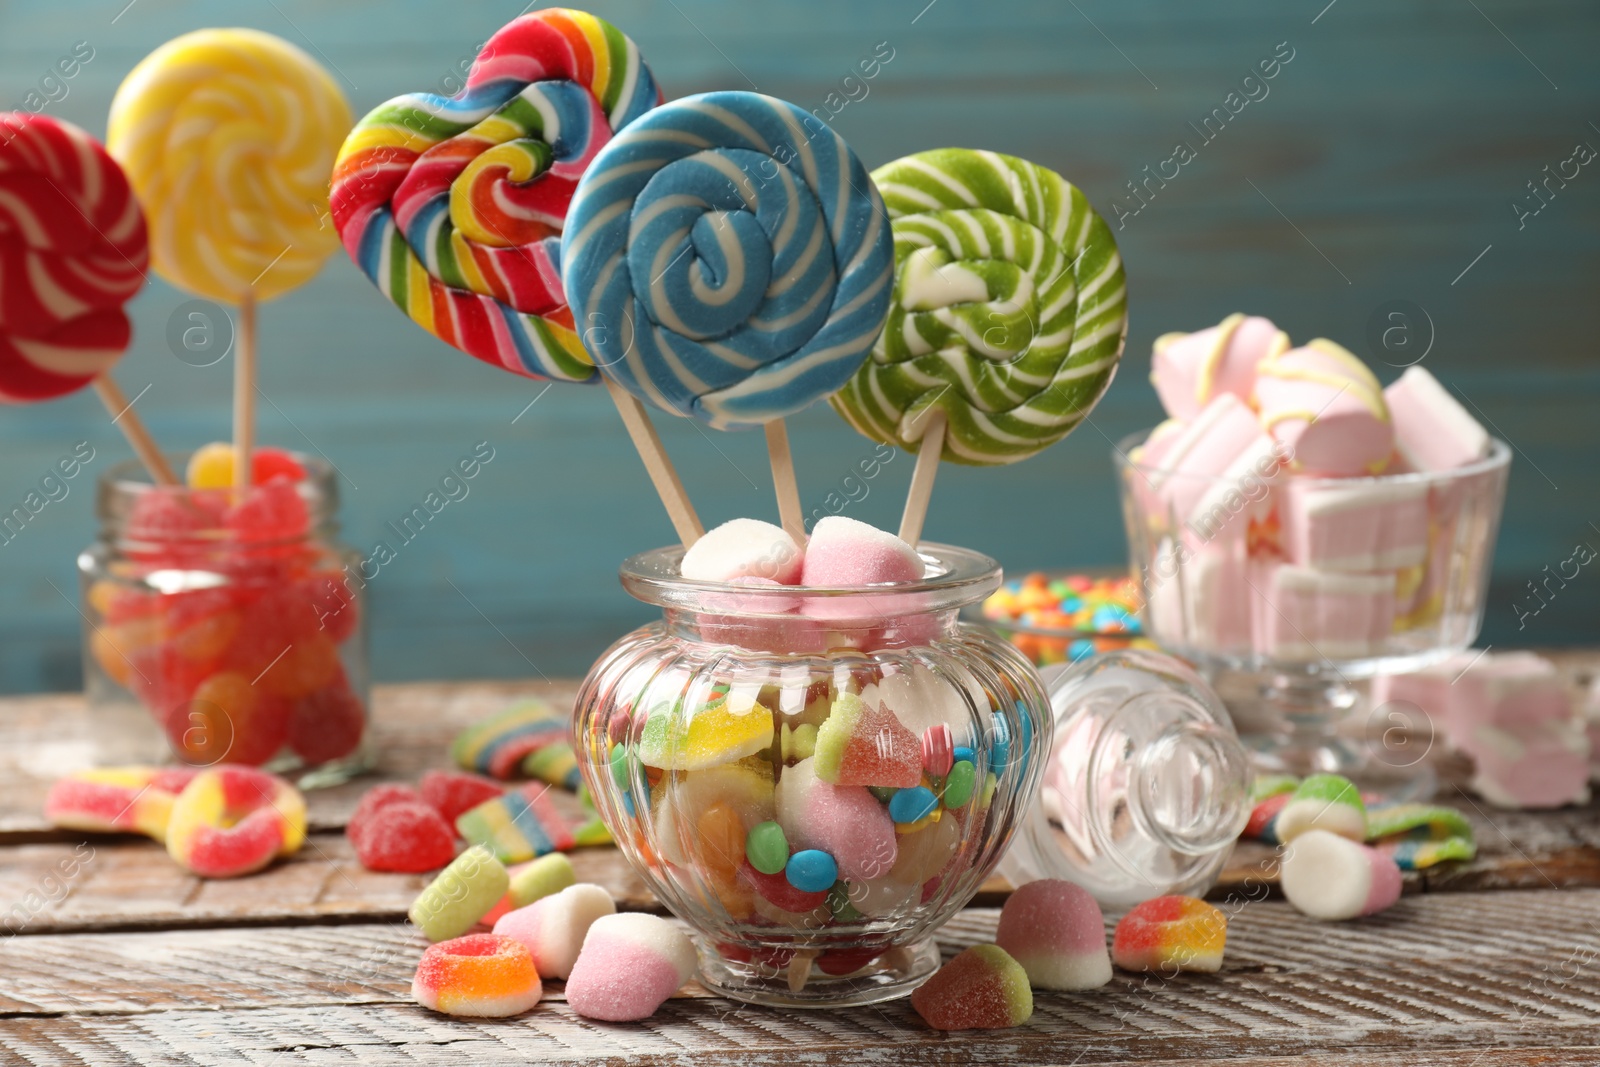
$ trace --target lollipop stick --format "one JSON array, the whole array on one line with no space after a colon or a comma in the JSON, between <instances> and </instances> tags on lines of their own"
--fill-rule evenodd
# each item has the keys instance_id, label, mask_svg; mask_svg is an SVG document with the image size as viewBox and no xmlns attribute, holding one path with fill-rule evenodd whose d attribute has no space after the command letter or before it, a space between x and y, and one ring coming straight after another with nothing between
<instances>
[{"instance_id":1,"label":"lollipop stick","mask_svg":"<svg viewBox=\"0 0 1600 1067\"><path fill-rule=\"evenodd\" d=\"M255 348L256 308L253 290L247 289L241 299L238 336L236 341L233 401L233 481L235 490L243 492L251 483L251 456L255 433L255 407L253 398L256 378L256 352Z\"/></svg>"},{"instance_id":2,"label":"lollipop stick","mask_svg":"<svg viewBox=\"0 0 1600 1067\"><path fill-rule=\"evenodd\" d=\"M122 431L138 457L142 461L156 483L162 485L176 485L177 480L171 468L118 385L106 373L91 383L112 418L112 422Z\"/></svg>"},{"instance_id":3,"label":"lollipop stick","mask_svg":"<svg viewBox=\"0 0 1600 1067\"><path fill-rule=\"evenodd\" d=\"M796 477L785 422L780 418L766 423L764 427L782 528L800 545L805 542L805 531Z\"/></svg>"},{"instance_id":4,"label":"lollipop stick","mask_svg":"<svg viewBox=\"0 0 1600 1067\"><path fill-rule=\"evenodd\" d=\"M643 462L683 546L689 548L703 535L704 529L642 403L610 378L602 375L604 383Z\"/></svg>"},{"instance_id":5,"label":"lollipop stick","mask_svg":"<svg viewBox=\"0 0 1600 1067\"><path fill-rule=\"evenodd\" d=\"M923 434L899 532L900 539L915 547L919 542L934 482L942 452L946 429L946 417L942 411L934 408L928 416L928 422Z\"/></svg>"}]
</instances>

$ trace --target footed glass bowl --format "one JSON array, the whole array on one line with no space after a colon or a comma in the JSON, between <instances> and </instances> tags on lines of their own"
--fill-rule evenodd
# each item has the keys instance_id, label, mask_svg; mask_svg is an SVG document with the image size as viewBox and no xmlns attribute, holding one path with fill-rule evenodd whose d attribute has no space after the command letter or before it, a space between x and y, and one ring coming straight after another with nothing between
<instances>
[{"instance_id":1,"label":"footed glass bowl","mask_svg":"<svg viewBox=\"0 0 1600 1067\"><path fill-rule=\"evenodd\" d=\"M1144 590L1146 630L1162 647L1211 671L1235 671L1256 676L1272 724L1270 733L1249 736L1258 770L1270 773L1337 773L1396 800L1430 796L1437 780L1428 761L1434 726L1416 705L1384 704L1351 721L1360 699L1352 683L1378 673L1418 669L1468 647L1479 633L1510 460L1506 443L1493 439L1485 459L1450 471L1337 478L1285 474L1269 461L1216 478L1174 473L1138 463L1143 433L1121 441L1116 450L1133 572Z\"/></svg>"},{"instance_id":2,"label":"footed glass bowl","mask_svg":"<svg viewBox=\"0 0 1600 1067\"><path fill-rule=\"evenodd\" d=\"M625 589L663 611L663 618L622 638L593 666L578 695L573 731L583 777L607 826L650 889L695 932L706 986L736 1000L790 1006L864 1004L906 995L939 964L930 934L968 901L995 866L1036 794L1052 728L1047 699L1033 667L1010 645L983 628L958 622L957 613L995 590L1001 574L993 560L962 549L924 543L925 578L919 582L852 590L728 585L681 579L682 548L661 549L630 558L620 570Z\"/></svg>"}]
</instances>

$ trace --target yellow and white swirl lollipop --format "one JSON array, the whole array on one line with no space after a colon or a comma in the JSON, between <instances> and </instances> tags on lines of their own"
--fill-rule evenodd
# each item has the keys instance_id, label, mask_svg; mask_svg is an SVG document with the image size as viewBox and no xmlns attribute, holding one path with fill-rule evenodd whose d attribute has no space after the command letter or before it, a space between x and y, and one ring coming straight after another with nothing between
<instances>
[{"instance_id":1,"label":"yellow and white swirl lollipop","mask_svg":"<svg viewBox=\"0 0 1600 1067\"><path fill-rule=\"evenodd\" d=\"M346 99L330 75L304 51L273 35L252 29L202 29L171 40L143 59L123 81L111 105L106 148L123 166L149 220L151 262L158 275L192 294L230 303L271 299L308 281L339 244L328 209L328 184L334 158L354 122Z\"/></svg>"}]
</instances>

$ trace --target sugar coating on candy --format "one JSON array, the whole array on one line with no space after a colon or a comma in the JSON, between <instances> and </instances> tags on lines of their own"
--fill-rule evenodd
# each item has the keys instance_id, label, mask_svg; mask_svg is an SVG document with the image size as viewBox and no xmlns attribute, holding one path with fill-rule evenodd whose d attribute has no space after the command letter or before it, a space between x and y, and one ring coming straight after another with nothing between
<instances>
[{"instance_id":1,"label":"sugar coating on candy","mask_svg":"<svg viewBox=\"0 0 1600 1067\"><path fill-rule=\"evenodd\" d=\"M541 978L526 947L513 939L490 934L475 934L434 944L425 950L413 978L412 993L419 1005L451 1015L470 1017L507 1017L521 1013L536 1005L542 994Z\"/></svg>"},{"instance_id":2,"label":"sugar coating on candy","mask_svg":"<svg viewBox=\"0 0 1600 1067\"><path fill-rule=\"evenodd\" d=\"M640 913L625 913L599 917L588 929L582 948L568 979L565 992L569 1004L580 1016L608 1021L637 1021L648 1017L697 972L697 958L692 943L678 926L664 918Z\"/></svg>"},{"instance_id":3,"label":"sugar coating on candy","mask_svg":"<svg viewBox=\"0 0 1600 1067\"><path fill-rule=\"evenodd\" d=\"M264 867L277 857L292 855L302 845L307 830L304 797L288 781L251 767L220 765L198 772L173 802L166 832L168 854L185 869L203 877L222 878L251 873Z\"/></svg>"},{"instance_id":4,"label":"sugar coating on candy","mask_svg":"<svg viewBox=\"0 0 1600 1067\"><path fill-rule=\"evenodd\" d=\"M503 795L506 788L491 780L472 774L438 771L426 772L418 786L425 802L434 807L447 822L453 824L460 815L486 801Z\"/></svg>"},{"instance_id":5,"label":"sugar coating on candy","mask_svg":"<svg viewBox=\"0 0 1600 1067\"><path fill-rule=\"evenodd\" d=\"M783 770L776 791L776 817L793 849L813 848L829 853L837 862L841 876L850 881L873 879L892 869L898 852L894 824L885 808L864 787L832 784L819 779L814 771L814 760L805 760Z\"/></svg>"},{"instance_id":6,"label":"sugar coating on candy","mask_svg":"<svg viewBox=\"0 0 1600 1067\"><path fill-rule=\"evenodd\" d=\"M681 576L692 581L729 582L737 578L758 578L784 585L797 584L801 571L802 551L791 536L780 527L755 519L737 518L704 533L685 554L681 566Z\"/></svg>"},{"instance_id":7,"label":"sugar coating on candy","mask_svg":"<svg viewBox=\"0 0 1600 1067\"><path fill-rule=\"evenodd\" d=\"M455 834L432 806L410 801L400 801L385 805L364 818L359 831L351 836L359 860L366 869L376 871L419 873L437 870L449 864L455 857Z\"/></svg>"},{"instance_id":8,"label":"sugar coating on candy","mask_svg":"<svg viewBox=\"0 0 1600 1067\"><path fill-rule=\"evenodd\" d=\"M504 866L486 849L475 845L466 850L444 869L416 899L408 912L409 919L432 942L446 941L466 933L502 898L509 886L509 876Z\"/></svg>"},{"instance_id":9,"label":"sugar coating on candy","mask_svg":"<svg viewBox=\"0 0 1600 1067\"><path fill-rule=\"evenodd\" d=\"M162 768L142 766L85 769L52 782L45 804L45 816L53 826L97 832L137 832L163 843L173 804L177 796L197 772L187 768Z\"/></svg>"},{"instance_id":10,"label":"sugar coating on candy","mask_svg":"<svg viewBox=\"0 0 1600 1067\"><path fill-rule=\"evenodd\" d=\"M1112 972L1101 909L1094 897L1081 887L1063 880L1042 879L1020 886L1007 900L1002 909L995 941L1021 964L1034 988L1064 991L1080 991L1099 987L1111 980Z\"/></svg>"},{"instance_id":11,"label":"sugar coating on candy","mask_svg":"<svg viewBox=\"0 0 1600 1067\"><path fill-rule=\"evenodd\" d=\"M801 571L801 584L812 587L849 588L890 583L914 582L924 577L924 563L915 549L897 536L854 519L837 515L824 517L817 522L808 541Z\"/></svg>"},{"instance_id":12,"label":"sugar coating on candy","mask_svg":"<svg viewBox=\"0 0 1600 1067\"><path fill-rule=\"evenodd\" d=\"M884 703L868 704L855 694L842 691L836 699L829 717L818 729L815 747L814 769L817 777L832 784L906 788L920 785L922 773L922 749L917 737L907 729Z\"/></svg>"},{"instance_id":13,"label":"sugar coating on candy","mask_svg":"<svg viewBox=\"0 0 1600 1067\"><path fill-rule=\"evenodd\" d=\"M278 475L263 484L250 487L242 501L230 509L224 516L224 524L239 540L256 541L271 541L286 540L303 536L309 527L309 510L298 489L286 476Z\"/></svg>"},{"instance_id":14,"label":"sugar coating on candy","mask_svg":"<svg viewBox=\"0 0 1600 1067\"><path fill-rule=\"evenodd\" d=\"M522 700L501 712L463 731L452 743L451 756L458 767L500 779L528 776L576 791L579 787L580 777L570 743L570 714L539 700Z\"/></svg>"},{"instance_id":15,"label":"sugar coating on candy","mask_svg":"<svg viewBox=\"0 0 1600 1067\"><path fill-rule=\"evenodd\" d=\"M1280 861L1280 886L1291 905L1308 916L1322 920L1337 921L1378 913L1397 902L1403 889L1401 871L1391 856L1325 830L1313 829L1299 834L1287 847Z\"/></svg>"},{"instance_id":16,"label":"sugar coating on candy","mask_svg":"<svg viewBox=\"0 0 1600 1067\"><path fill-rule=\"evenodd\" d=\"M1348 779L1332 774L1318 774L1306 778L1297 788L1273 822L1273 831L1278 841L1286 843L1310 829L1327 830L1356 842L1365 841L1367 828L1366 809L1358 790Z\"/></svg>"},{"instance_id":17,"label":"sugar coating on candy","mask_svg":"<svg viewBox=\"0 0 1600 1067\"><path fill-rule=\"evenodd\" d=\"M1127 970L1172 973L1180 971L1213 972L1220 970L1226 940L1227 918L1219 909L1196 898L1172 895L1159 897L1139 903L1117 923L1113 941L1113 959L1117 966Z\"/></svg>"},{"instance_id":18,"label":"sugar coating on candy","mask_svg":"<svg viewBox=\"0 0 1600 1067\"><path fill-rule=\"evenodd\" d=\"M771 745L775 729L772 710L748 696L718 691L710 700L691 711L665 704L652 710L639 737L638 754L640 761L648 766L676 770L700 770L732 762L764 750Z\"/></svg>"},{"instance_id":19,"label":"sugar coating on candy","mask_svg":"<svg viewBox=\"0 0 1600 1067\"><path fill-rule=\"evenodd\" d=\"M567 978L571 973L591 924L604 917L615 913L615 902L604 888L593 884L577 883L504 915L494 925L494 933L516 939L528 949L541 975L547 978Z\"/></svg>"},{"instance_id":20,"label":"sugar coating on candy","mask_svg":"<svg viewBox=\"0 0 1600 1067\"><path fill-rule=\"evenodd\" d=\"M990 944L970 947L945 964L911 995L912 1006L930 1027L941 1030L990 1029L1013 1027L1027 1022L1033 1011L1033 999L1028 977L1021 965L999 946Z\"/></svg>"},{"instance_id":21,"label":"sugar coating on candy","mask_svg":"<svg viewBox=\"0 0 1600 1067\"><path fill-rule=\"evenodd\" d=\"M287 744L307 765L317 765L350 756L358 748L366 730L366 707L348 683L341 668L331 682L297 699L290 710L288 721Z\"/></svg>"},{"instance_id":22,"label":"sugar coating on candy","mask_svg":"<svg viewBox=\"0 0 1600 1067\"><path fill-rule=\"evenodd\" d=\"M346 824L346 835L353 842L357 841L372 816L380 809L391 804L404 803L425 803L419 791L411 786L387 783L374 786L364 793Z\"/></svg>"},{"instance_id":23,"label":"sugar coating on candy","mask_svg":"<svg viewBox=\"0 0 1600 1067\"><path fill-rule=\"evenodd\" d=\"M569 858L563 853L556 852L509 868L510 881L506 895L480 921L491 926L507 913L559 892L576 883L576 874Z\"/></svg>"}]
</instances>

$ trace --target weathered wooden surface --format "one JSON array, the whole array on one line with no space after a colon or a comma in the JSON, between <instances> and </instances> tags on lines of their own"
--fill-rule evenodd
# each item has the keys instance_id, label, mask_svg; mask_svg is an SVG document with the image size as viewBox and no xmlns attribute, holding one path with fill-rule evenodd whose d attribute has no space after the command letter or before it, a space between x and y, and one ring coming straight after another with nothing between
<instances>
[{"instance_id":1,"label":"weathered wooden surface","mask_svg":"<svg viewBox=\"0 0 1600 1067\"><path fill-rule=\"evenodd\" d=\"M648 1024L604 1026L574 1016L555 982L538 1010L515 1020L474 1022L433 1015L409 999L410 974L425 944L403 916L425 877L365 872L339 830L359 794L379 779L410 781L441 761L454 730L522 695L571 701L574 685L559 680L538 684L404 685L379 689L375 730L384 757L378 776L307 795L315 830L300 854L248 879L208 882L185 875L155 843L132 837L81 837L44 828L38 813L46 776L86 763L93 726L76 697L0 700L0 959L0 1064L523 1063L527 1062L781 1064L1199 1064L1282 1067L1309 1057L1341 1067L1447 1064L1593 1066L1600 1058L1600 819L1595 808L1541 814L1498 812L1456 796L1477 824L1482 853L1474 862L1409 876L1405 900L1383 915L1356 923L1318 924L1302 918L1273 893L1272 849L1243 845L1212 898L1231 918L1223 973L1161 980L1121 974L1095 994L1038 994L1033 1021L1018 1030L945 1036L926 1030L906 1003L820 1013L760 1009L724 1000L691 983ZM579 878L608 886L625 909L658 907L615 849L574 852ZM990 938L1007 886L997 878L938 935L946 955Z\"/></svg>"},{"instance_id":2,"label":"weathered wooden surface","mask_svg":"<svg viewBox=\"0 0 1600 1067\"><path fill-rule=\"evenodd\" d=\"M577 1019L561 1000L557 982L538 1010L513 1020L473 1022L435 1016L409 1002L409 976L424 942L404 925L24 937L6 944L0 988L0 1051L41 1062L265 1063L288 1051L315 1062L434 1063L588 1062L815 1063L1281 1063L1314 1053L1321 1062L1400 1064L1468 1062L1481 1051L1486 1064L1594 1064L1579 1051L1600 1045L1600 981L1594 976L1600 891L1559 894L1465 894L1412 897L1376 920L1315 927L1280 902L1250 902L1231 911L1227 960L1221 974L1157 979L1120 974L1105 989L1083 994L1037 994L1033 1020L1017 1030L945 1036L926 1030L904 1002L828 1012L781 1012L735 1004L689 987L646 1025L604 1025ZM941 932L945 955L992 938L996 912L971 908Z\"/></svg>"}]
</instances>

